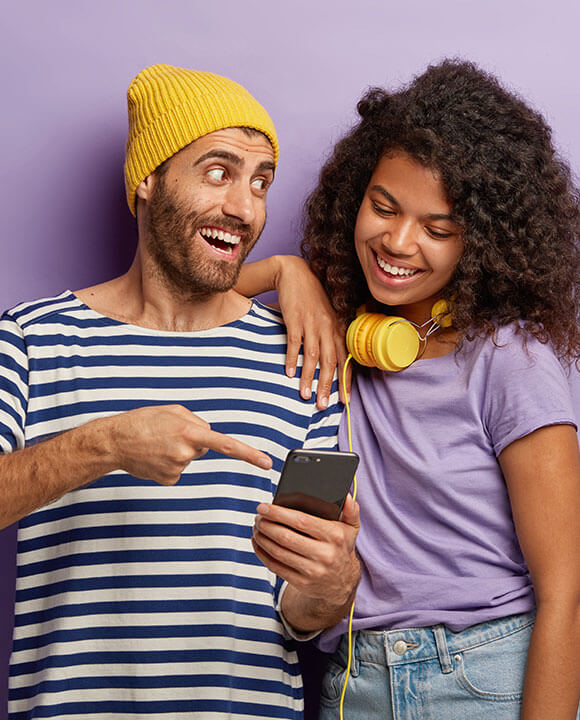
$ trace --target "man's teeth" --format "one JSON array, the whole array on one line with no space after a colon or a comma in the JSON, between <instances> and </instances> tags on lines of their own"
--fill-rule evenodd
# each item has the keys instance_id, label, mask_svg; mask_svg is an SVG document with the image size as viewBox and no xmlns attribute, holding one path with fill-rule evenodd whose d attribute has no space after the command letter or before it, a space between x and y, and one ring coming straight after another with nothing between
<instances>
[{"instance_id":1,"label":"man's teeth","mask_svg":"<svg viewBox=\"0 0 580 720\"><path fill-rule=\"evenodd\" d=\"M226 231L219 230L215 228L204 227L199 229L201 235L208 239L218 239L229 244L234 245L239 244L241 240L241 236L236 234L232 234Z\"/></svg>"},{"instance_id":2,"label":"man's teeth","mask_svg":"<svg viewBox=\"0 0 580 720\"><path fill-rule=\"evenodd\" d=\"M379 266L385 272L394 276L400 276L409 277L417 273L419 271L416 269L412 269L394 266L391 265L385 261L377 255L377 262Z\"/></svg>"}]
</instances>

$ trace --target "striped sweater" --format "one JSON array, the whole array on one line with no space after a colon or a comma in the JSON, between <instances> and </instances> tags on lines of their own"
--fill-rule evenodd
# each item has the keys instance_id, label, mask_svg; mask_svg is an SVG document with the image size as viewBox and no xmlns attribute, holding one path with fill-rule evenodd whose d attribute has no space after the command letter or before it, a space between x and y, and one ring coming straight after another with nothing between
<instances>
[{"instance_id":1,"label":"striped sweater","mask_svg":"<svg viewBox=\"0 0 580 720\"><path fill-rule=\"evenodd\" d=\"M199 332L164 332L128 325L95 313L68 291L57 297L23 304L4 314L0 323L0 452L8 453L97 418L148 405L179 403L206 420L216 431L229 434L272 455L274 465L269 472L213 452L190 463L176 486L166 487L115 471L35 512L20 522L14 641L10 670L9 719L48 718L119 720L126 718L301 718L303 705L301 678L295 652L275 610L281 583L255 556L250 541L257 503L271 500L285 456L292 447L335 448L339 410L335 387L329 409L323 412L299 397L299 374L291 380L284 375L286 336L279 314L255 302L246 316L225 326Z\"/></svg>"}]
</instances>

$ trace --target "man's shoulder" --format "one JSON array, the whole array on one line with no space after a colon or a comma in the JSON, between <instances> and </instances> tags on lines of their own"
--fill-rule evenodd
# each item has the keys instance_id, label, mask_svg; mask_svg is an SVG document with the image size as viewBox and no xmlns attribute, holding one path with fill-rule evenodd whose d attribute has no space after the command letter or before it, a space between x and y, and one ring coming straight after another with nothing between
<instances>
[{"instance_id":1,"label":"man's shoulder","mask_svg":"<svg viewBox=\"0 0 580 720\"><path fill-rule=\"evenodd\" d=\"M282 313L279 309L264 304L255 298L252 302L252 307L250 312L265 322L280 326L285 329Z\"/></svg>"},{"instance_id":2,"label":"man's shoulder","mask_svg":"<svg viewBox=\"0 0 580 720\"><path fill-rule=\"evenodd\" d=\"M67 290L57 295L19 303L3 313L2 319L13 321L23 329L35 324L45 322L71 312L73 310L83 306L73 293Z\"/></svg>"},{"instance_id":3,"label":"man's shoulder","mask_svg":"<svg viewBox=\"0 0 580 720\"><path fill-rule=\"evenodd\" d=\"M240 324L247 330L265 338L269 336L275 337L286 336L286 328L281 313L277 310L271 307L265 305L254 299L249 312L240 320Z\"/></svg>"}]
</instances>

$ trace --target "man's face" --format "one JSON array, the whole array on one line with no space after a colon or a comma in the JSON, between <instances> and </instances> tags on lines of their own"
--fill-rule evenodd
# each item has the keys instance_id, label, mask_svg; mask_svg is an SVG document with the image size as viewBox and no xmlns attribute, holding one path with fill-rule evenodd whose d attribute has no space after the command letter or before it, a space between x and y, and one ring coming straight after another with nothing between
<instances>
[{"instance_id":1,"label":"man's face","mask_svg":"<svg viewBox=\"0 0 580 720\"><path fill-rule=\"evenodd\" d=\"M229 290L235 285L242 263L262 232L266 217L266 194L274 176L274 156L272 147L264 134L230 128L211 133L195 141L171 158L162 172L151 176L152 184L147 201L146 229L148 250L164 283L181 295L198 298Z\"/></svg>"}]
</instances>

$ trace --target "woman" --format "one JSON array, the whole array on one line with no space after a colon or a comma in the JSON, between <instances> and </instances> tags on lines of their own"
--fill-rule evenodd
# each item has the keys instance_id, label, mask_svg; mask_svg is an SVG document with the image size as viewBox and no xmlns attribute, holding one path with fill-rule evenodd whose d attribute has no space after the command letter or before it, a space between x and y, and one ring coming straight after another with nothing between
<instances>
[{"instance_id":1,"label":"woman","mask_svg":"<svg viewBox=\"0 0 580 720\"><path fill-rule=\"evenodd\" d=\"M363 570L355 604L353 668L346 693L345 718L474 718L571 720L576 717L580 690L580 465L573 412L563 366L579 359L578 300L580 218L577 193L566 165L556 156L545 120L471 63L447 61L432 67L399 92L369 91L358 105L360 123L336 146L308 203L303 249L340 319L351 323L361 303L409 322L419 337L420 357L402 372L356 367L352 389L353 447L362 456L358 474L361 526L357 546ZM323 633L320 645L334 654L324 681L321 718L336 718L347 662L346 621ZM441 299L450 307L450 326L434 308ZM339 435L342 449L349 447L345 422Z\"/></svg>"}]
</instances>

